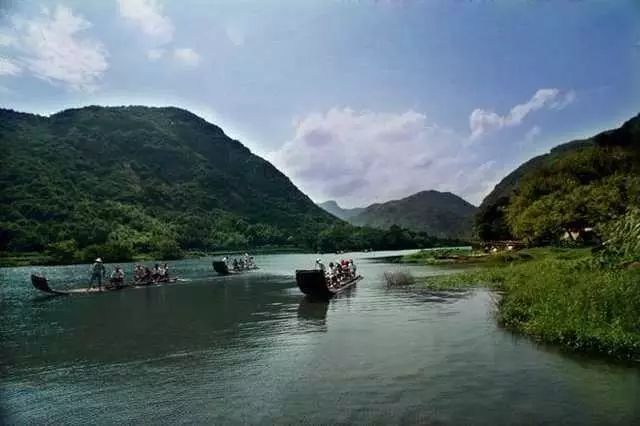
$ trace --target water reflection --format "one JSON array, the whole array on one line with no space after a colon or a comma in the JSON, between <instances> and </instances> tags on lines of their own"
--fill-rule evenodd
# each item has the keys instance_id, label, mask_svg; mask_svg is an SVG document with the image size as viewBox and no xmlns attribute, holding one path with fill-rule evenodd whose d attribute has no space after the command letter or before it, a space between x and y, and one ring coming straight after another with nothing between
<instances>
[{"instance_id":1,"label":"water reflection","mask_svg":"<svg viewBox=\"0 0 640 426\"><path fill-rule=\"evenodd\" d=\"M639 424L640 375L631 368L586 360L582 362L541 348L496 327L490 294L481 290L461 293L387 289L381 273L396 266L354 257L365 279L328 302L314 302L304 298L296 286L292 271L299 265L313 264L316 255L277 255L260 257L261 272L222 278L213 274L209 259L176 262L174 271L190 281L160 287L137 289L113 293L52 298L38 296L28 282L28 270L17 268L0 271L0 298L3 320L0 324L3 346L0 368L6 366L0 389L4 414L0 412L0 424L85 423L99 421L110 423L203 423L238 424L301 423L389 424L410 423L465 424L546 423ZM51 278L74 284L65 278L73 275L80 286L87 268L50 268ZM434 273L430 268L417 268L411 274Z\"/></svg>"}]
</instances>

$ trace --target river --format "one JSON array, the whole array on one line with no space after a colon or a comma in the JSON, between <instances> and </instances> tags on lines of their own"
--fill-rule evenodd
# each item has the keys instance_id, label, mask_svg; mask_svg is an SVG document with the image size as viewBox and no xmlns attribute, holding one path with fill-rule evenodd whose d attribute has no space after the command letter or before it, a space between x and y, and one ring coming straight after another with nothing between
<instances>
[{"instance_id":1,"label":"river","mask_svg":"<svg viewBox=\"0 0 640 426\"><path fill-rule=\"evenodd\" d=\"M374 260L372 253L351 254L365 278L350 292L326 304L308 303L296 288L293 269L312 266L316 255L288 254L256 256L260 271L220 278L212 271L210 258L172 262L172 270L186 281L159 287L63 297L46 297L27 282L32 271L44 272L53 286L68 283L79 285L87 278L87 266L0 268L2 363L0 424L48 423L301 423L432 424L638 424L640 420L640 368L561 352L498 328L492 316L494 296L481 288L466 293L446 294L386 289L382 272L401 269L420 275L439 273L436 267L394 265Z\"/></svg>"}]
</instances>

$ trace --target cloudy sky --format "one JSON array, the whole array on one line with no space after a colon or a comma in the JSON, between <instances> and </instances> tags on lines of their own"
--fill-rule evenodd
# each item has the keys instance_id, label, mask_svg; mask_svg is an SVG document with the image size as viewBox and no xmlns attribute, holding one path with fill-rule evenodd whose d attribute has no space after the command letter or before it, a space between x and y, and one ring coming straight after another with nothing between
<instances>
[{"instance_id":1,"label":"cloudy sky","mask_svg":"<svg viewBox=\"0 0 640 426\"><path fill-rule=\"evenodd\" d=\"M173 105L183 107L221 126L229 134L278 166L298 187L317 201L333 199L348 207L399 198L424 189L450 190L477 204L498 181L521 162L560 143L618 125L640 111L640 3L636 0L430 0L216 1L194 0L0 0L0 106L47 115L65 108L92 104L115 105Z\"/></svg>"}]
</instances>

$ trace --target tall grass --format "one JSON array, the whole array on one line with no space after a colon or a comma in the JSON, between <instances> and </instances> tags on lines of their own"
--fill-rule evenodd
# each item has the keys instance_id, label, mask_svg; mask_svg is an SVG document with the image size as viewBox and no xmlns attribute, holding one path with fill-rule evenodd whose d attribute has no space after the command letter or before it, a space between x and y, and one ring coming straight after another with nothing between
<instances>
[{"instance_id":1,"label":"tall grass","mask_svg":"<svg viewBox=\"0 0 640 426\"><path fill-rule=\"evenodd\" d=\"M622 358L640 360L640 271L598 267L587 251L538 249L529 252L535 260L514 263L502 267L490 266L474 272L466 272L428 279L425 284L430 287L447 288L481 285L501 290L502 296L498 303L497 320L503 326L526 334L545 342L556 343L578 351L587 351L603 353Z\"/></svg>"}]
</instances>

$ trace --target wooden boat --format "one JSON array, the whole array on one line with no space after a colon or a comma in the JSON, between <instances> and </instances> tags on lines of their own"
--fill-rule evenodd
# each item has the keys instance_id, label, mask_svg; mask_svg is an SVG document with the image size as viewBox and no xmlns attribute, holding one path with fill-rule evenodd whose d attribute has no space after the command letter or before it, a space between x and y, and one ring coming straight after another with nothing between
<instances>
[{"instance_id":1,"label":"wooden boat","mask_svg":"<svg viewBox=\"0 0 640 426\"><path fill-rule=\"evenodd\" d=\"M296 281L298 286L302 292L311 298L319 300L328 300L332 298L336 295L354 286L357 282L361 280L362 276L359 275L355 277L347 279L341 282L336 286L330 286L323 271L319 270L296 270Z\"/></svg>"},{"instance_id":2,"label":"wooden boat","mask_svg":"<svg viewBox=\"0 0 640 426\"><path fill-rule=\"evenodd\" d=\"M243 268L236 270L230 269L227 263L223 261L213 261L212 264L214 269L218 274L223 275L227 275L240 273L252 270L260 269L256 266L247 268Z\"/></svg>"},{"instance_id":3,"label":"wooden boat","mask_svg":"<svg viewBox=\"0 0 640 426\"><path fill-rule=\"evenodd\" d=\"M173 283L177 281L177 278L172 278L165 280L156 282L156 281L124 283L116 285L108 283L104 285L100 288L94 287L67 289L54 289L50 287L47 279L43 276L32 274L31 277L31 284L37 289L48 294L61 295L83 294L90 293L102 293L122 290L128 288L138 288L158 284L162 284Z\"/></svg>"}]
</instances>

